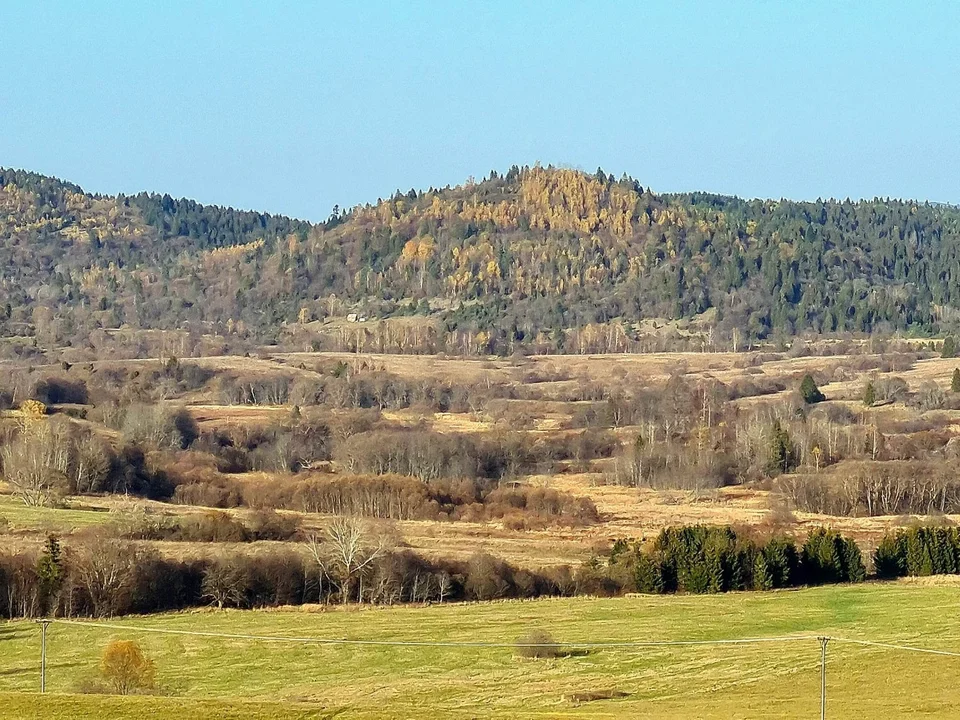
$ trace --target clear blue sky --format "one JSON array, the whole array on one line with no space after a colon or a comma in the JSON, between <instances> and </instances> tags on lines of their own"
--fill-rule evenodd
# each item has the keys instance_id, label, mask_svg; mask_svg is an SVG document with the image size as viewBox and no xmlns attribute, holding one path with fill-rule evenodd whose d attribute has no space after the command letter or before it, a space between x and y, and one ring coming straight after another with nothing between
<instances>
[{"instance_id":1,"label":"clear blue sky","mask_svg":"<svg viewBox=\"0 0 960 720\"><path fill-rule=\"evenodd\" d=\"M0 165L22 167L70 179L95 192L154 190L216 203L324 220L333 205L373 201L399 188L439 186L534 161L631 174L657 191L704 190L749 196L798 198L896 196L960 202L960 2L726 1L722 2L413 2L246 3L142 2L21 2L2 0L0 95Z\"/></svg>"}]
</instances>

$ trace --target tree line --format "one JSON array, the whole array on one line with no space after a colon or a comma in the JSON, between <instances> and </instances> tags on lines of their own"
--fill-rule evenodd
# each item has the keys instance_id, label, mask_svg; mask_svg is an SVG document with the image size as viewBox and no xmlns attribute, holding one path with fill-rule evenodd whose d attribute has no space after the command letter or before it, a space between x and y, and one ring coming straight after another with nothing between
<instances>
[{"instance_id":1,"label":"tree line","mask_svg":"<svg viewBox=\"0 0 960 720\"><path fill-rule=\"evenodd\" d=\"M891 578L909 576L923 576L960 573L960 530L955 527L915 527L887 533L874 552L874 563L878 577Z\"/></svg>"},{"instance_id":2,"label":"tree line","mask_svg":"<svg viewBox=\"0 0 960 720\"><path fill-rule=\"evenodd\" d=\"M649 545L620 540L605 557L595 557L576 568L562 566L533 570L517 567L488 554L478 553L466 560L427 559L411 551L396 548L388 536L359 519L339 516L298 546L255 553L232 551L191 559L173 559L139 543L96 535L78 539L65 547L52 535L43 548L0 553L0 617L73 616L99 617L166 611L207 605L245 608L312 603L418 603L589 594L615 595L624 592L673 593L703 593L768 589L864 580L867 575L855 541L825 528L814 530L799 548L790 539L749 540L729 527L690 526L666 529ZM878 555L878 572L889 577L895 564L900 541L896 539L881 547L894 548ZM956 558L958 543L954 531L951 549Z\"/></svg>"},{"instance_id":3,"label":"tree line","mask_svg":"<svg viewBox=\"0 0 960 720\"><path fill-rule=\"evenodd\" d=\"M593 572L593 586L611 592L673 593L713 593L743 590L764 590L833 583L860 582L867 578L860 548L853 539L825 528L814 529L799 547L788 537L774 537L763 540L752 539L731 528L698 525L663 529L651 544L620 540L616 541L606 556L593 558L585 567Z\"/></svg>"}]
</instances>

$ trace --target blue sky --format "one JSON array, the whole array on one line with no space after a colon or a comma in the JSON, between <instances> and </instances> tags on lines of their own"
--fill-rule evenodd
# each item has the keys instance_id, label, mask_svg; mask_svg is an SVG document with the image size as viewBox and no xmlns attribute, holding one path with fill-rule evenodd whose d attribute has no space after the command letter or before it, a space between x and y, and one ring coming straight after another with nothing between
<instances>
[{"instance_id":1,"label":"blue sky","mask_svg":"<svg viewBox=\"0 0 960 720\"><path fill-rule=\"evenodd\" d=\"M323 220L335 203L346 207L403 189L454 184L517 164L550 163L631 175L658 191L704 190L747 196L798 198L896 196L960 203L960 2L751 1L747 2L333 2L327 3L63 2L35 3L0 0L0 166L23 167L69 179L94 192L154 190L205 201Z\"/></svg>"}]
</instances>

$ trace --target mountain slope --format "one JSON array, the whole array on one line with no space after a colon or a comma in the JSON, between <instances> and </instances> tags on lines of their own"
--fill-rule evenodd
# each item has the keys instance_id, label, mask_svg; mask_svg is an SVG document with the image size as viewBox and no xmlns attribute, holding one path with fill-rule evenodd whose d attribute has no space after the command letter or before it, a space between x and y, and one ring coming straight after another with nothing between
<instances>
[{"instance_id":1,"label":"mountain slope","mask_svg":"<svg viewBox=\"0 0 960 720\"><path fill-rule=\"evenodd\" d=\"M905 330L926 333L956 327L960 302L960 213L956 208L892 200L792 202L739 199L705 194L657 195L630 179L536 166L443 190L413 191L334 215L322 225L151 194L111 197L88 195L75 185L23 171L0 170L0 334L34 336L43 347L84 343L96 330L181 329L266 342L285 338L284 326L302 325L352 312L375 319L417 314L432 319L431 349L443 350L457 333L470 332L477 352L507 352L519 343L557 350L586 328L600 326L590 349L624 349L636 335L638 320L692 318L709 310L711 331L721 338L737 332L744 340L811 330L818 332Z\"/></svg>"}]
</instances>

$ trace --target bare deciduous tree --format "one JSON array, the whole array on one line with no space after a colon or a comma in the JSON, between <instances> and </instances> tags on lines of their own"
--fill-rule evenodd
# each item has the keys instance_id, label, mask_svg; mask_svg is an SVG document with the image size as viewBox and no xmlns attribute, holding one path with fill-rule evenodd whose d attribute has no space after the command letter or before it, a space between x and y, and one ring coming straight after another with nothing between
<instances>
[{"instance_id":1,"label":"bare deciduous tree","mask_svg":"<svg viewBox=\"0 0 960 720\"><path fill-rule=\"evenodd\" d=\"M147 552L132 543L107 540L101 537L93 537L78 550L70 563L74 570L77 586L87 594L92 614L96 617L106 617L118 614L126 609L135 584L137 569L147 558Z\"/></svg>"},{"instance_id":2,"label":"bare deciduous tree","mask_svg":"<svg viewBox=\"0 0 960 720\"><path fill-rule=\"evenodd\" d=\"M75 462L70 474L74 492L81 494L98 491L110 470L111 458L102 441L90 432L79 435L75 444Z\"/></svg>"},{"instance_id":3,"label":"bare deciduous tree","mask_svg":"<svg viewBox=\"0 0 960 720\"><path fill-rule=\"evenodd\" d=\"M312 555L320 567L322 574L339 582L342 603L347 603L353 595L352 590L355 581L358 586L356 597L358 602L363 602L363 575L374 563L388 552L391 543L386 535L374 531L371 526L359 519L351 517L339 516L328 525L322 536L315 534L309 538L308 543Z\"/></svg>"},{"instance_id":4,"label":"bare deciduous tree","mask_svg":"<svg viewBox=\"0 0 960 720\"><path fill-rule=\"evenodd\" d=\"M217 605L218 609L222 609L226 606L238 607L243 603L245 596L247 577L243 564L235 557L220 558L208 566L204 572L201 588L204 597L210 600Z\"/></svg>"},{"instance_id":5,"label":"bare deciduous tree","mask_svg":"<svg viewBox=\"0 0 960 720\"><path fill-rule=\"evenodd\" d=\"M49 504L66 489L67 478L70 467L70 439L67 425L42 419L27 421L19 434L0 448L0 459L3 465L3 477L27 506L40 506Z\"/></svg>"}]
</instances>

